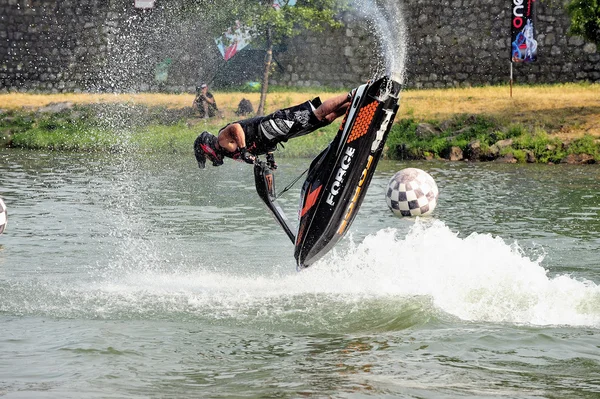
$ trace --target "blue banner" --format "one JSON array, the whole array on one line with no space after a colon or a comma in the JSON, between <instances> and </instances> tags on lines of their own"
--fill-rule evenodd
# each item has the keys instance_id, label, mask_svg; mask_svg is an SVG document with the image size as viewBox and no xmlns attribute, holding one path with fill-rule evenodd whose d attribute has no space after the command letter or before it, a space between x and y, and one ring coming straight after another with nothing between
<instances>
[{"instance_id":1,"label":"blue banner","mask_svg":"<svg viewBox=\"0 0 600 399\"><path fill-rule=\"evenodd\" d=\"M537 42L535 39L535 8L536 0L511 0L511 61L518 63L527 63L537 61Z\"/></svg>"}]
</instances>

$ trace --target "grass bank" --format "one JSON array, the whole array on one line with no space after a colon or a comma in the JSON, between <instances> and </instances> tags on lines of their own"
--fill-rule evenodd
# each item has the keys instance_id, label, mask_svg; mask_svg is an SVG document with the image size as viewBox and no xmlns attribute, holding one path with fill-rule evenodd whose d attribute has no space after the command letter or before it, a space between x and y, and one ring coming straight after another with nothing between
<instances>
[{"instance_id":1,"label":"grass bank","mask_svg":"<svg viewBox=\"0 0 600 399\"><path fill-rule=\"evenodd\" d=\"M395 124L388 140L387 156L391 158L447 158L459 148L466 158L506 157L509 153L515 161L524 162L533 158L538 162L559 162L572 153L585 153L600 163L600 85L584 84L559 84L561 85L515 87L511 99L508 87L489 87L404 91ZM223 116L206 121L196 119L189 107L194 99L191 94L32 94L17 93L0 94L0 142L15 147L86 151L157 151L188 152L195 137L204 130L215 132L227 123L238 118L234 110L242 98L248 99L257 107L259 93L227 92L214 92ZM279 153L284 156L314 156L329 142L337 129L335 124L311 135L291 141ZM277 90L268 95L267 112L301 102L318 95L326 98L337 93L303 89L299 92ZM49 104L70 103L65 109L44 110Z\"/></svg>"}]
</instances>

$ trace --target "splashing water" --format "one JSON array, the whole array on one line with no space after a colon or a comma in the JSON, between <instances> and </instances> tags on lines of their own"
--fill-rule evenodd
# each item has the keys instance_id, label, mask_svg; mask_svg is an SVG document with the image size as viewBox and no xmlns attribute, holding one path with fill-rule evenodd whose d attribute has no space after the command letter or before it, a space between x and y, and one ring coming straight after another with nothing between
<instances>
[{"instance_id":1,"label":"splashing water","mask_svg":"<svg viewBox=\"0 0 600 399\"><path fill-rule=\"evenodd\" d=\"M343 251L334 251L332 255L300 273L269 275L241 275L214 271L208 265L203 269L173 271L175 265L160 265L161 260L150 251L136 254L147 259L136 261L152 266L142 270L119 267L91 284L87 282L51 285L37 283L0 285L7 295L1 311L69 317L132 318L198 318L210 321L229 320L234 323L294 325L309 323L309 328L341 328L350 320L375 318L374 323L380 324L408 313L419 319L418 323L441 314L468 321L545 325L600 326L600 287L590 281L575 279L566 275L550 277L541 265L543 258L532 260L525 256L517 244L508 245L501 238L475 233L462 239L441 222L422 222L418 220L406 237L400 238L396 229L384 229ZM348 318L347 314L362 315Z\"/></svg>"},{"instance_id":2,"label":"splashing water","mask_svg":"<svg viewBox=\"0 0 600 399\"><path fill-rule=\"evenodd\" d=\"M405 22L402 15L402 11L400 2L392 0L387 0L376 2L373 0L356 0L353 4L359 16L369 21L371 27L376 33L381 45L382 55L384 59L385 74L390 76L399 83L403 83L405 78L405 62L407 51L407 39Z\"/></svg>"},{"instance_id":3,"label":"splashing water","mask_svg":"<svg viewBox=\"0 0 600 399\"><path fill-rule=\"evenodd\" d=\"M450 314L469 321L481 321L523 323L539 325L600 325L600 287L588 280L579 281L565 275L550 278L541 264L543 258L532 260L526 257L517 244L508 245L501 238L486 234L474 233L464 239L460 238L441 222L437 221L430 226L418 221L405 239L397 239L395 229L382 230L366 239L353 250L337 258L334 263L354 271L352 279L360 282L363 288L380 294L426 296L432 297L435 306Z\"/></svg>"}]
</instances>

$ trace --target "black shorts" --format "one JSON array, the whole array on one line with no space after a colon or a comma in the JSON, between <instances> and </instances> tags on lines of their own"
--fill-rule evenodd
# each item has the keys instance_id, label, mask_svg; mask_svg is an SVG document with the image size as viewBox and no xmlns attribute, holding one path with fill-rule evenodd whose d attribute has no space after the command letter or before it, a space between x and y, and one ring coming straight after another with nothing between
<instances>
[{"instance_id":1,"label":"black shorts","mask_svg":"<svg viewBox=\"0 0 600 399\"><path fill-rule=\"evenodd\" d=\"M284 142L292 138L299 137L314 131L319 128L328 124L327 122L319 121L313 111L321 105L321 100L317 97L314 99L295 106L279 110L263 118L260 122L260 130L264 138L270 142L275 143Z\"/></svg>"}]
</instances>

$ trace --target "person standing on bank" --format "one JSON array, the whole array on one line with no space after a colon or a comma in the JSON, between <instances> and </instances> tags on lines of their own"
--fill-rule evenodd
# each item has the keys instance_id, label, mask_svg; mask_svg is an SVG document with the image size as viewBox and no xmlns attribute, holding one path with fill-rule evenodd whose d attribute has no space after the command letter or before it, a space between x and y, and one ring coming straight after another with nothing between
<instances>
[{"instance_id":1,"label":"person standing on bank","mask_svg":"<svg viewBox=\"0 0 600 399\"><path fill-rule=\"evenodd\" d=\"M238 121L230 123L221 129L217 136L205 131L197 137L194 143L194 152L199 167L203 169L208 158L214 166L222 166L224 157L242 161L250 164L254 163L257 155L267 154L267 164L272 170L277 168L274 158L273 153L279 143L286 142L290 139L305 135L331 123L346 112L350 104L353 92L342 94L322 102L318 97L298 105L276 111L271 114Z\"/></svg>"},{"instance_id":2,"label":"person standing on bank","mask_svg":"<svg viewBox=\"0 0 600 399\"><path fill-rule=\"evenodd\" d=\"M206 83L202 83L200 86L196 87L196 96L193 102L193 106L198 112L200 118L208 118L216 116L218 114L218 110L216 102L214 98L213 94L208 91L208 87Z\"/></svg>"}]
</instances>

